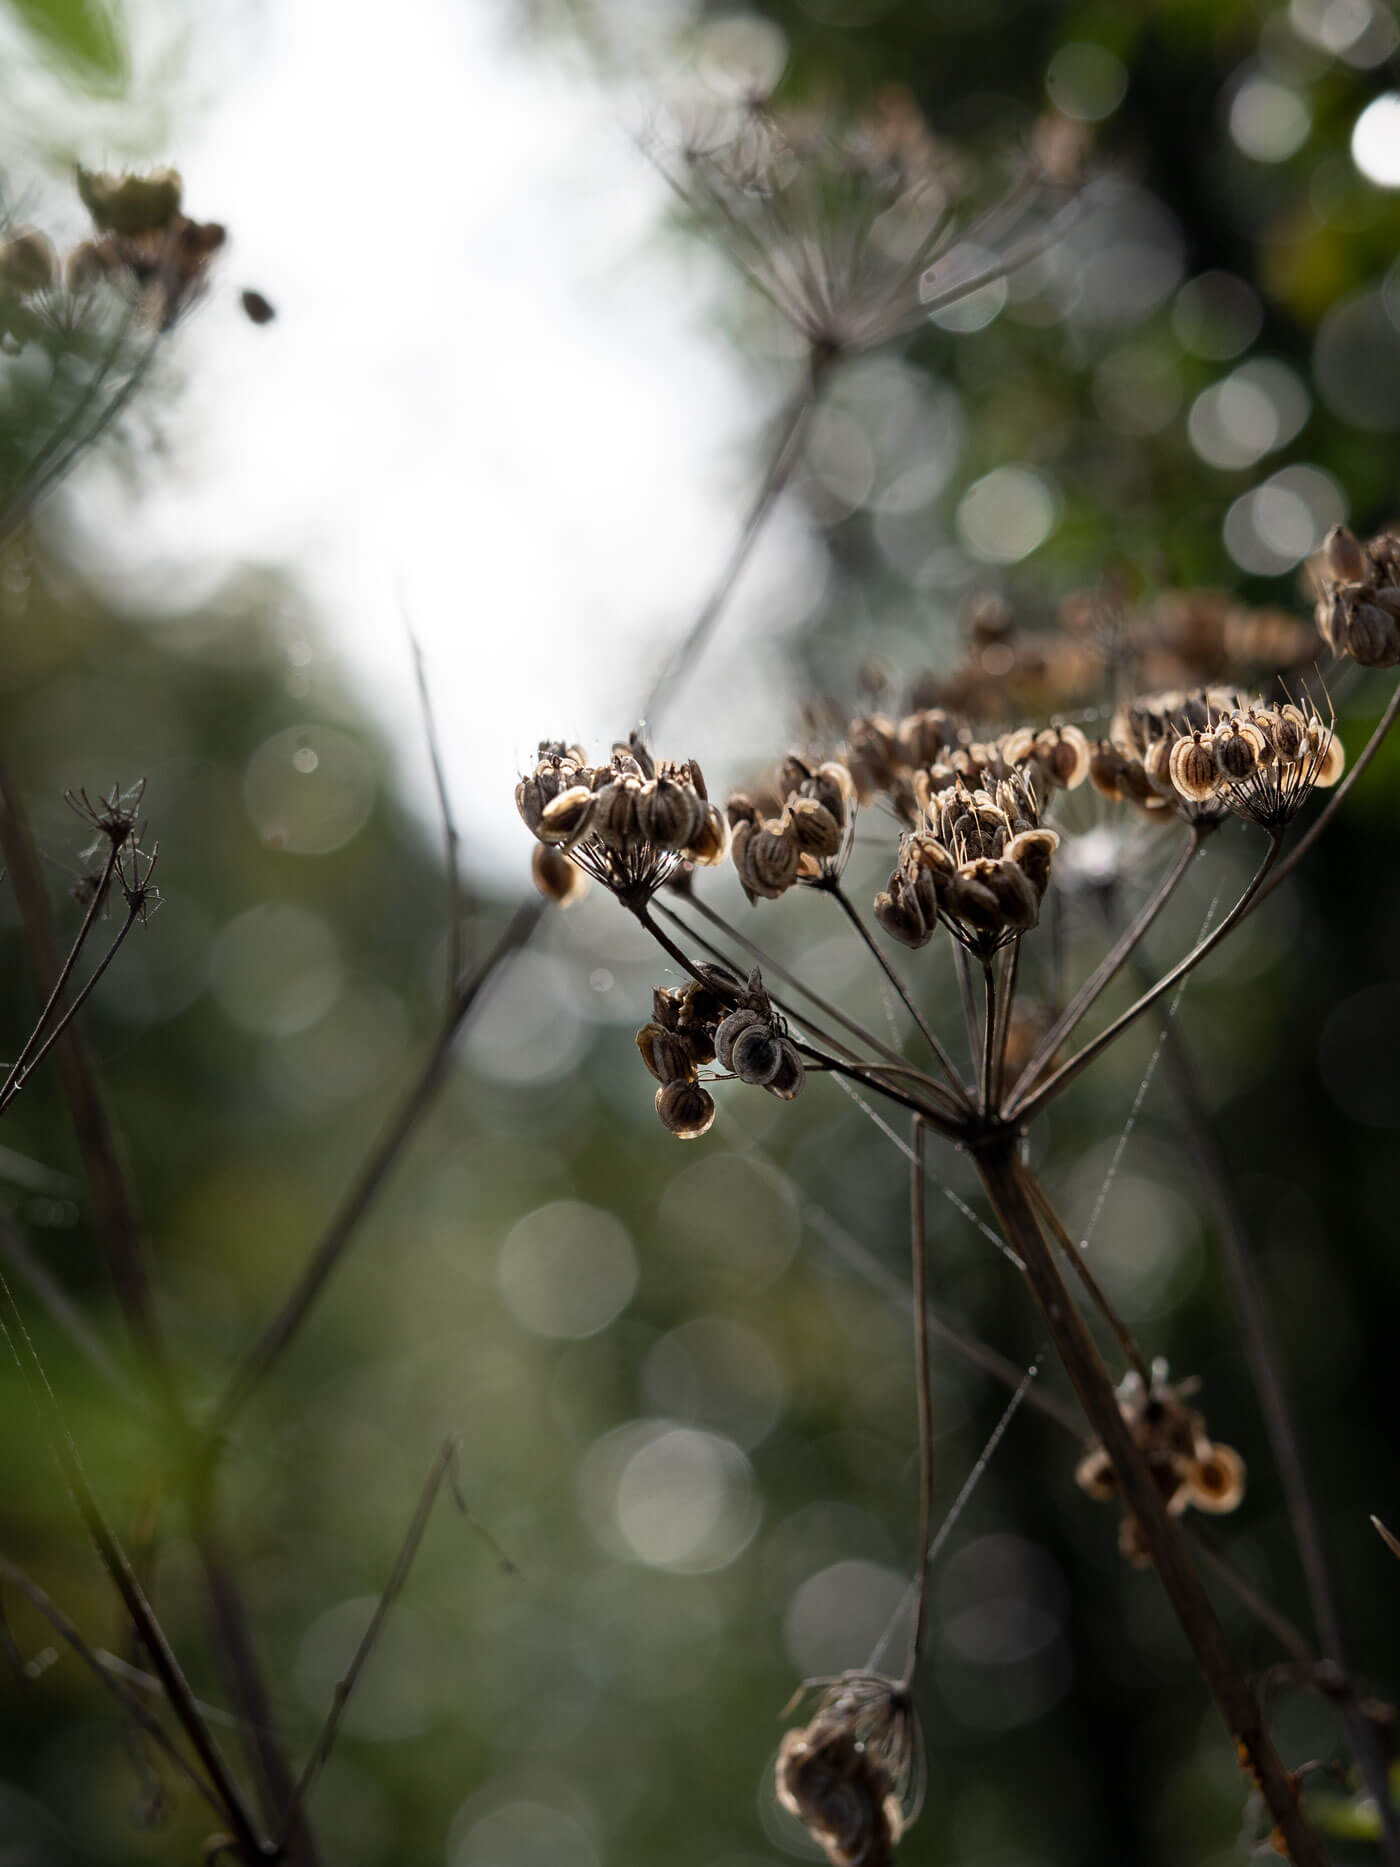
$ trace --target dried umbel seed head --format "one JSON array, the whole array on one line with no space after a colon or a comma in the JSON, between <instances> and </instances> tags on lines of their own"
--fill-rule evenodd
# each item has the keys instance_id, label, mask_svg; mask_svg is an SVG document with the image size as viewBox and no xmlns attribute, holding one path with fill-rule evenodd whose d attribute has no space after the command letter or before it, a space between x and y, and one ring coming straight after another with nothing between
<instances>
[{"instance_id":1,"label":"dried umbel seed head","mask_svg":"<svg viewBox=\"0 0 1400 1867\"><path fill-rule=\"evenodd\" d=\"M847 1673L826 1688L808 1725L787 1732L778 1752L775 1784L779 1801L821 1845L833 1867L888 1867L896 1844L917 1817L923 1793L923 1741L908 1690L876 1673Z\"/></svg>"},{"instance_id":2,"label":"dried umbel seed head","mask_svg":"<svg viewBox=\"0 0 1400 1867\"><path fill-rule=\"evenodd\" d=\"M789 1730L781 1743L776 1768L776 1787L779 1801L819 1843L833 1867L891 1867L903 1824L898 1802L891 1792L886 1774L845 1728L817 1721L806 1730Z\"/></svg>"},{"instance_id":3,"label":"dried umbel seed head","mask_svg":"<svg viewBox=\"0 0 1400 1867\"><path fill-rule=\"evenodd\" d=\"M1329 533L1312 569L1319 596L1315 615L1318 629L1335 653L1369 667L1384 668L1400 663L1400 558L1394 534L1382 533L1365 547L1345 527L1337 526Z\"/></svg>"},{"instance_id":4,"label":"dried umbel seed head","mask_svg":"<svg viewBox=\"0 0 1400 1867\"><path fill-rule=\"evenodd\" d=\"M589 878L558 849L538 843L532 853L532 877L539 892L545 899L561 907L571 906L587 892Z\"/></svg>"},{"instance_id":5,"label":"dried umbel seed head","mask_svg":"<svg viewBox=\"0 0 1400 1867\"><path fill-rule=\"evenodd\" d=\"M677 1079L662 1085L656 1093L655 1103L657 1114L664 1128L679 1139L687 1140L702 1137L712 1125L715 1114L715 1103L708 1091L696 1082L686 1079Z\"/></svg>"}]
</instances>

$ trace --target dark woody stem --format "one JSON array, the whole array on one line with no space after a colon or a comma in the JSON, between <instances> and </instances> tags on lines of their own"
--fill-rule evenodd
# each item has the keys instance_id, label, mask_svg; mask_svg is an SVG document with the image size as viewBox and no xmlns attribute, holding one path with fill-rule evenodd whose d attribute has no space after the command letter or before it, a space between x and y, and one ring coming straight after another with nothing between
<instances>
[{"instance_id":1,"label":"dark woody stem","mask_svg":"<svg viewBox=\"0 0 1400 1867\"><path fill-rule=\"evenodd\" d=\"M926 1629L929 1554L932 1530L933 1464L933 1431L929 1355L926 1218L925 1123L916 1117L912 1125L912 1154L910 1180L912 1275L920 1465L920 1502L916 1606L907 1662L899 1688L907 1694L912 1688Z\"/></svg>"},{"instance_id":2,"label":"dark woody stem","mask_svg":"<svg viewBox=\"0 0 1400 1867\"><path fill-rule=\"evenodd\" d=\"M1150 1371L1133 1336L1090 1270L1084 1250L1070 1237L1038 1181L1028 1178L1027 1185L1042 1219L1049 1228L1064 1256L1072 1265L1090 1298L1112 1331L1128 1363L1138 1374L1146 1387L1151 1385Z\"/></svg>"},{"instance_id":3,"label":"dark woody stem","mask_svg":"<svg viewBox=\"0 0 1400 1867\"><path fill-rule=\"evenodd\" d=\"M1341 1706L1357 1761L1382 1820L1382 1855L1389 1867L1400 1863L1400 1822L1389 1789L1384 1752L1377 1729L1362 1707L1351 1674L1339 1598L1282 1373L1265 1294L1251 1244L1245 1214L1224 1155L1204 1111L1187 1046L1175 1024L1159 1012L1167 1071L1183 1116L1192 1150L1216 1204L1225 1266L1241 1328L1245 1358L1255 1387L1294 1535L1324 1659L1334 1662L1346 1684Z\"/></svg>"},{"instance_id":4,"label":"dark woody stem","mask_svg":"<svg viewBox=\"0 0 1400 1867\"><path fill-rule=\"evenodd\" d=\"M1007 1045L1018 976L1022 937L1018 934L1006 950L999 996L998 1020L994 1044L994 1063L989 1107L995 1112L1001 1107Z\"/></svg>"},{"instance_id":5,"label":"dark woody stem","mask_svg":"<svg viewBox=\"0 0 1400 1867\"><path fill-rule=\"evenodd\" d=\"M970 1107L965 1086L944 1046L922 1015L887 957L880 948L838 880L825 884L824 890L835 899L897 994L946 1075L957 1099L966 1106Z\"/></svg>"},{"instance_id":6,"label":"dark woody stem","mask_svg":"<svg viewBox=\"0 0 1400 1867\"><path fill-rule=\"evenodd\" d=\"M1093 973L1088 978L1038 1046L1012 1089L1009 1107L1028 1094L1037 1078L1124 964L1177 887L1209 831L1198 823L1168 872L1129 926L1125 928Z\"/></svg>"},{"instance_id":7,"label":"dark woody stem","mask_svg":"<svg viewBox=\"0 0 1400 1867\"><path fill-rule=\"evenodd\" d=\"M1111 1379L1065 1284L1043 1234L1027 1184L1029 1176L1017 1162L1015 1132L1003 1128L986 1137L973 1154L1009 1243L1023 1259L1027 1280L1090 1423L1111 1460L1122 1497L1139 1524L1145 1546L1219 1712L1235 1742L1239 1761L1256 1783L1293 1867L1325 1867L1325 1858L1302 1813L1298 1793L1267 1732L1254 1691L1234 1668L1218 1619L1147 1464L1121 1414Z\"/></svg>"},{"instance_id":8,"label":"dark woody stem","mask_svg":"<svg viewBox=\"0 0 1400 1867\"><path fill-rule=\"evenodd\" d=\"M120 844L114 841L110 845L106 861L81 926L30 1036L0 1090L0 1110L4 1107L22 1077L44 1035L50 1016L58 1006L88 936L105 903L112 876L116 867Z\"/></svg>"},{"instance_id":9,"label":"dark woody stem","mask_svg":"<svg viewBox=\"0 0 1400 1867\"><path fill-rule=\"evenodd\" d=\"M1075 1079L1098 1055L1188 973L1201 963L1244 917L1276 861L1282 844L1279 831L1270 831L1268 851L1239 900L1219 925L1153 986L1092 1041L1021 1102L1013 1098L1007 1110L1008 1118L1025 1124L1051 1099Z\"/></svg>"}]
</instances>

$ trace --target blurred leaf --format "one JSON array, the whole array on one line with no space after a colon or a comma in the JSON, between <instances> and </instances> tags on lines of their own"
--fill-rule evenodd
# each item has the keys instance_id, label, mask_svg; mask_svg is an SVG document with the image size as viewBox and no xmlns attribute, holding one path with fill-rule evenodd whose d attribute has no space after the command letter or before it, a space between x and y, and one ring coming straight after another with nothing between
<instances>
[{"instance_id":1,"label":"blurred leaf","mask_svg":"<svg viewBox=\"0 0 1400 1867\"><path fill-rule=\"evenodd\" d=\"M125 79L127 67L125 50L113 14L98 0L11 0L12 8L28 31L84 78L119 83Z\"/></svg>"}]
</instances>

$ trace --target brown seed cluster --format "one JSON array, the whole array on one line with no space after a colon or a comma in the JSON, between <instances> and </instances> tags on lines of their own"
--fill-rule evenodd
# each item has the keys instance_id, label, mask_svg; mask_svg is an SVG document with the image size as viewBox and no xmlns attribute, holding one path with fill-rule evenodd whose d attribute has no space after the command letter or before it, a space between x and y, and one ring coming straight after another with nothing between
<instances>
[{"instance_id":1,"label":"brown seed cluster","mask_svg":"<svg viewBox=\"0 0 1400 1867\"><path fill-rule=\"evenodd\" d=\"M951 785L929 794L921 826L902 836L898 861L887 889L876 897L873 912L889 936L915 949L927 943L941 919L967 948L984 956L1036 924L1059 839L1055 831L1042 827L1034 785L1016 770L1007 778L983 772L983 782L972 789L959 774Z\"/></svg>"},{"instance_id":2,"label":"brown seed cluster","mask_svg":"<svg viewBox=\"0 0 1400 1867\"><path fill-rule=\"evenodd\" d=\"M542 741L534 771L516 786L516 807L538 843L558 853L635 908L643 903L686 862L707 867L722 861L728 843L724 816L708 799L698 764L655 762L640 737L634 734L627 744L616 745L607 764L590 765L582 747ZM535 881L550 900L568 899L558 864L535 859Z\"/></svg>"},{"instance_id":3,"label":"brown seed cluster","mask_svg":"<svg viewBox=\"0 0 1400 1867\"><path fill-rule=\"evenodd\" d=\"M212 257L225 243L226 230L219 222L199 223L182 211L182 180L173 168L145 175L93 173L78 170L78 191L92 218L97 237L74 248L64 269L69 290L84 291L104 279L130 290L143 314L159 329L168 329L191 303L205 281Z\"/></svg>"},{"instance_id":4,"label":"brown seed cluster","mask_svg":"<svg viewBox=\"0 0 1400 1867\"><path fill-rule=\"evenodd\" d=\"M1101 794L1151 813L1171 810L1195 822L1211 822L1232 812L1269 828L1278 828L1292 817L1316 787L1336 784L1344 765L1343 748L1333 729L1309 699L1269 707L1261 700L1247 701L1230 688L1205 688L1191 694L1172 692L1127 702L1114 715L1108 740L1099 743L1090 760L1090 778Z\"/></svg>"},{"instance_id":5,"label":"brown seed cluster","mask_svg":"<svg viewBox=\"0 0 1400 1867\"><path fill-rule=\"evenodd\" d=\"M832 882L840 878L850 851L856 816L856 789L849 768L837 759L812 766L793 754L785 760L770 785L730 796L727 809L734 865L749 901L777 898L794 884Z\"/></svg>"},{"instance_id":6,"label":"brown seed cluster","mask_svg":"<svg viewBox=\"0 0 1400 1867\"><path fill-rule=\"evenodd\" d=\"M1319 594L1316 611L1317 628L1334 652L1373 669L1400 665L1400 535L1390 531L1379 534L1364 546L1347 528L1338 525L1327 535L1322 552L1312 567Z\"/></svg>"},{"instance_id":7,"label":"brown seed cluster","mask_svg":"<svg viewBox=\"0 0 1400 1867\"><path fill-rule=\"evenodd\" d=\"M1237 1509L1245 1490L1245 1465L1234 1448L1209 1440L1203 1415L1186 1403L1199 1384L1193 1379L1174 1385L1168 1383L1166 1362L1154 1361L1149 1383L1131 1369L1117 1388L1120 1411L1148 1465L1171 1515L1179 1515L1191 1506L1214 1514ZM1076 1482L1091 1497L1102 1500L1117 1496L1117 1480L1108 1454L1097 1439L1090 1444L1076 1469ZM1120 1526L1120 1550L1139 1567L1150 1560L1136 1517L1126 1511Z\"/></svg>"},{"instance_id":8,"label":"brown seed cluster","mask_svg":"<svg viewBox=\"0 0 1400 1867\"><path fill-rule=\"evenodd\" d=\"M917 1813L922 1784L922 1740L908 1691L878 1674L847 1674L826 1690L810 1723L785 1733L776 1764L777 1799L821 1845L833 1867L890 1867L896 1844Z\"/></svg>"},{"instance_id":9,"label":"brown seed cluster","mask_svg":"<svg viewBox=\"0 0 1400 1867\"><path fill-rule=\"evenodd\" d=\"M681 1139L696 1139L710 1128L716 1111L713 1098L699 1080L699 1070L710 1064L737 1080L763 1088L784 1101L794 1100L806 1081L801 1055L765 991L758 967L744 983L720 967L697 968L702 976L674 990L655 989L652 1019L637 1032L636 1043L645 1065L661 1086L656 1095L657 1114L666 1129Z\"/></svg>"}]
</instances>

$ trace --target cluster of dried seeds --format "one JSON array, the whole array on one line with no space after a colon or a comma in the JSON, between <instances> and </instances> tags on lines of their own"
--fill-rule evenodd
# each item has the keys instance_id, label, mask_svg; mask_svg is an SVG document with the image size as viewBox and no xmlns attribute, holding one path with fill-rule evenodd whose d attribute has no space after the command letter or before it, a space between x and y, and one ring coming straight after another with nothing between
<instances>
[{"instance_id":1,"label":"cluster of dried seeds","mask_svg":"<svg viewBox=\"0 0 1400 1867\"><path fill-rule=\"evenodd\" d=\"M1309 699L1270 707L1261 700L1247 702L1232 688L1206 688L1192 694L1174 692L1131 701L1115 712L1108 739L1095 749L1089 772L1096 789L1111 799L1129 802L1150 813L1171 810L1195 822L1210 822L1232 812L1272 829L1288 821L1318 786L1326 788L1339 780L1345 760L1340 740Z\"/></svg>"},{"instance_id":2,"label":"cluster of dried seeds","mask_svg":"<svg viewBox=\"0 0 1400 1867\"><path fill-rule=\"evenodd\" d=\"M1238 1453L1230 1446L1209 1440L1203 1415L1185 1403L1199 1384L1193 1379L1171 1385L1165 1361L1154 1361L1149 1383L1135 1370L1128 1371L1117 1390L1120 1411L1148 1465L1170 1513L1178 1516L1190 1506L1212 1513L1228 1513L1239 1506L1245 1491L1245 1466ZM1091 1497L1102 1501L1117 1495L1118 1485L1111 1461L1101 1442L1094 1440L1087 1449L1076 1471L1076 1482ZM1120 1548L1127 1558L1140 1566L1149 1560L1135 1516L1126 1511L1120 1526Z\"/></svg>"},{"instance_id":3,"label":"cluster of dried seeds","mask_svg":"<svg viewBox=\"0 0 1400 1867\"><path fill-rule=\"evenodd\" d=\"M1387 530L1363 545L1347 528L1338 525L1329 533L1313 569L1319 592L1316 613L1317 628L1334 652L1372 668L1386 668L1400 664L1400 536Z\"/></svg>"},{"instance_id":4,"label":"cluster of dried seeds","mask_svg":"<svg viewBox=\"0 0 1400 1867\"><path fill-rule=\"evenodd\" d=\"M627 744L618 744L606 765L590 765L581 747L542 741L534 771L516 786L517 809L539 844L565 858L632 906L641 906L684 862L710 867L723 859L728 841L724 816L708 799L698 764L654 761L640 737L634 734ZM557 861L536 858L535 879L542 892L558 902L572 898Z\"/></svg>"},{"instance_id":5,"label":"cluster of dried seeds","mask_svg":"<svg viewBox=\"0 0 1400 1867\"><path fill-rule=\"evenodd\" d=\"M890 1867L896 1843L918 1813L922 1792L922 1740L909 1689L876 1673L849 1673L829 1685L808 1724L785 1733L775 1766L778 1801L808 1829L834 1867Z\"/></svg>"},{"instance_id":6,"label":"cluster of dried seeds","mask_svg":"<svg viewBox=\"0 0 1400 1867\"><path fill-rule=\"evenodd\" d=\"M848 767L834 759L812 766L792 754L783 763L771 784L753 793L733 793L727 807L733 861L748 900L775 899L795 884L837 881L849 855L855 822L856 790Z\"/></svg>"},{"instance_id":7,"label":"cluster of dried seeds","mask_svg":"<svg viewBox=\"0 0 1400 1867\"><path fill-rule=\"evenodd\" d=\"M699 1080L699 1070L710 1064L737 1080L760 1087L783 1100L793 1100L805 1084L805 1070L801 1055L768 997L756 967L744 983L720 967L696 968L702 975L673 990L657 988L653 994L653 1018L636 1033L636 1043L646 1067L661 1085L656 1094L657 1115L666 1129L681 1139L699 1138L712 1126L715 1110L714 1099Z\"/></svg>"}]
</instances>

